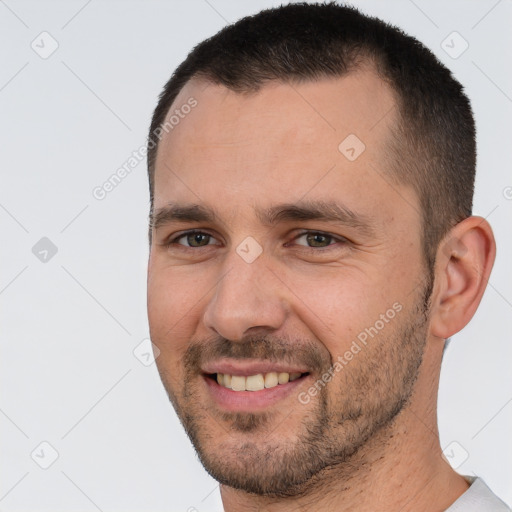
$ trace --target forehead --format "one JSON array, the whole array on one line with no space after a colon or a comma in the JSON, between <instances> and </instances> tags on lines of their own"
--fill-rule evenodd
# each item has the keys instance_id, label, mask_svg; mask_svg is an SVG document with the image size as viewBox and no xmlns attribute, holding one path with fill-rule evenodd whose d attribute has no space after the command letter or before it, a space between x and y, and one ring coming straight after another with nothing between
<instances>
[{"instance_id":1,"label":"forehead","mask_svg":"<svg viewBox=\"0 0 512 512\"><path fill-rule=\"evenodd\" d=\"M300 199L342 200L350 207L375 208L375 201L385 203L393 200L383 177L389 165L386 159L386 145L396 116L393 92L372 70L364 69L340 78L300 83L270 82L255 92L238 93L219 85L193 80L184 87L169 110L167 119L174 115L172 127L160 142L155 168L155 209L175 201L201 203L236 214L246 205L270 206L275 203L296 201ZM194 108L182 107L194 103Z\"/></svg>"}]
</instances>

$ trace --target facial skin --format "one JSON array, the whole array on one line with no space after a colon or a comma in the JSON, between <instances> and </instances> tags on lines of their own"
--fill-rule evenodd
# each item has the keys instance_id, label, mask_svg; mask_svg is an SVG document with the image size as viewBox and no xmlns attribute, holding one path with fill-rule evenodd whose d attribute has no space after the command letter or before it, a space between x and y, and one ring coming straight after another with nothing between
<instances>
[{"instance_id":1,"label":"facial skin","mask_svg":"<svg viewBox=\"0 0 512 512\"><path fill-rule=\"evenodd\" d=\"M392 91L368 68L342 78L299 84L271 83L254 94L238 94L219 86L193 80L185 86L170 111L194 97L199 104L160 143L156 164L153 231L148 278L148 310L152 342L161 350L156 362L166 390L206 469L221 483L225 510L252 506L283 507L291 502L336 507L340 496L358 510L380 498L381 508L412 493L420 497L410 503L420 510L420 499L447 507L468 487L440 457L435 414L437 388L443 340L470 318L478 304L492 252L492 235L486 224L467 223L456 237L467 253L480 256L479 278L455 257L456 244L437 261L436 273L445 277L435 281L430 312L424 307L433 285L422 258L419 202L412 189L395 184L390 178L385 144L396 116ZM296 370L306 375L282 387L277 397L269 398L274 390L227 392L206 375L216 371L239 375ZM278 214L271 223L271 211L332 203L352 212L343 222ZM199 206L214 212L215 217L198 220L174 218L165 209L171 206ZM337 147L350 134L356 134L367 148L352 162ZM341 358L346 362L315 394L308 391ZM454 318L454 300L471 287L473 295L458 305L465 311ZM412 480L406 493L400 482L399 473ZM356 337L373 327L365 346ZM412 461L403 456L413 446L416 454ZM347 360L355 340L360 350ZM186 237L190 229L204 234ZM243 250L257 258L247 261Z\"/></svg>"}]
</instances>

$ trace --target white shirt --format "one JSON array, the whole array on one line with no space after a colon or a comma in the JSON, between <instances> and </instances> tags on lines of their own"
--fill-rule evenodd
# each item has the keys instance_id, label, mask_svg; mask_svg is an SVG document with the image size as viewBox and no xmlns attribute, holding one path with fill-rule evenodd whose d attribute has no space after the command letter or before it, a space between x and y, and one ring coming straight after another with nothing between
<instances>
[{"instance_id":1,"label":"white shirt","mask_svg":"<svg viewBox=\"0 0 512 512\"><path fill-rule=\"evenodd\" d=\"M511 512L510 508L491 491L481 478L464 476L470 485L469 489L462 495L445 511L447 512Z\"/></svg>"}]
</instances>

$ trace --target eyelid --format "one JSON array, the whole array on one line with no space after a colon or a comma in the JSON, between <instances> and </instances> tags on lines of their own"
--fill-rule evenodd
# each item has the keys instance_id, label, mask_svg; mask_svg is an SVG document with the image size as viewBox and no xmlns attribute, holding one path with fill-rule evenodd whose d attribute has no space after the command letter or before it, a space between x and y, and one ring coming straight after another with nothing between
<instances>
[{"instance_id":1,"label":"eyelid","mask_svg":"<svg viewBox=\"0 0 512 512\"><path fill-rule=\"evenodd\" d=\"M202 229L192 229L190 230L186 230L182 232L175 233L168 237L163 241L162 245L166 246L170 246L176 244L188 249L197 249L201 247L193 247L178 243L178 240L190 235L197 234L201 234L209 236L212 239L218 241L217 238L206 230ZM209 244L203 247L208 247L216 244Z\"/></svg>"},{"instance_id":2,"label":"eyelid","mask_svg":"<svg viewBox=\"0 0 512 512\"><path fill-rule=\"evenodd\" d=\"M348 239L342 236L319 230L314 230L310 229L308 230L304 230L299 233L293 237L293 241L294 241L303 236L313 234L313 235L317 234L331 238L335 242L345 244L351 243ZM332 243L324 247L310 247L306 245L301 245L299 244L301 248L308 250L314 250L317 252L323 250L327 250L332 247L336 245L336 243Z\"/></svg>"}]
</instances>

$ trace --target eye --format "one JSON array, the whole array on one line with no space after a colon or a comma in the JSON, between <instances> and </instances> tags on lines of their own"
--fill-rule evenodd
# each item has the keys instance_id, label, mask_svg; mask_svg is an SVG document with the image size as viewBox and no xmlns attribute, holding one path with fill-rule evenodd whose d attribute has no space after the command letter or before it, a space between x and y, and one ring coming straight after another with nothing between
<instances>
[{"instance_id":1,"label":"eye","mask_svg":"<svg viewBox=\"0 0 512 512\"><path fill-rule=\"evenodd\" d=\"M295 238L295 242L299 245L305 246L311 248L325 248L335 244L337 242L343 242L344 240L340 238L337 238L332 235L321 232L305 232Z\"/></svg>"},{"instance_id":2,"label":"eye","mask_svg":"<svg viewBox=\"0 0 512 512\"><path fill-rule=\"evenodd\" d=\"M289 247L295 252L298 257L313 261L326 261L330 258L337 258L347 254L347 250L353 247L352 242L348 239L339 235L333 235L329 233L318 231L307 230L299 233L288 243L284 247Z\"/></svg>"},{"instance_id":3,"label":"eye","mask_svg":"<svg viewBox=\"0 0 512 512\"><path fill-rule=\"evenodd\" d=\"M217 240L213 236L207 233L198 231L189 231L169 240L166 245L170 246L175 245L179 245L190 248L197 248L204 247L210 245L214 245L210 242Z\"/></svg>"}]
</instances>

